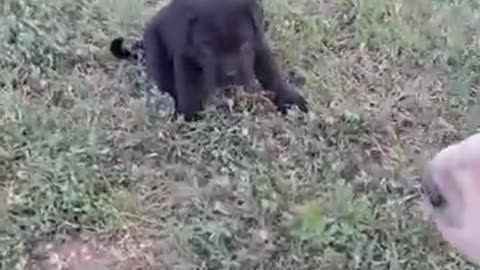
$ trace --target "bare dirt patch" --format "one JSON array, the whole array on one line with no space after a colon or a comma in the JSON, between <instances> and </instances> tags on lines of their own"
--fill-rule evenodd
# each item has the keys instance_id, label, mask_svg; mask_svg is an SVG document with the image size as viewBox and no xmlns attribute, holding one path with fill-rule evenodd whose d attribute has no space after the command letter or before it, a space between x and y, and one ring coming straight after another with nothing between
<instances>
[{"instance_id":1,"label":"bare dirt patch","mask_svg":"<svg viewBox=\"0 0 480 270\"><path fill-rule=\"evenodd\" d=\"M40 243L34 250L28 264L27 270L124 270L191 269L183 267L171 268L180 264L173 262L174 258L172 251L172 244L168 237L162 239L144 238L126 233L122 238L113 239L99 236L85 234L62 240Z\"/></svg>"}]
</instances>

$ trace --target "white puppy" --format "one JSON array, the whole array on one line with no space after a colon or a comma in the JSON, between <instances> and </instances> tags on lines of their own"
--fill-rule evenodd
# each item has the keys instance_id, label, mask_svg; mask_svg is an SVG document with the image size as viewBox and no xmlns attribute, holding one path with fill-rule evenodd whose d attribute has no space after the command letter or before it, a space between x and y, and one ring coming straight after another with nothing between
<instances>
[{"instance_id":1,"label":"white puppy","mask_svg":"<svg viewBox=\"0 0 480 270\"><path fill-rule=\"evenodd\" d=\"M432 217L443 237L460 251L466 255L474 262L480 265L480 134L476 134L446 148L439 152L427 165L422 181L423 193L426 209Z\"/></svg>"}]
</instances>

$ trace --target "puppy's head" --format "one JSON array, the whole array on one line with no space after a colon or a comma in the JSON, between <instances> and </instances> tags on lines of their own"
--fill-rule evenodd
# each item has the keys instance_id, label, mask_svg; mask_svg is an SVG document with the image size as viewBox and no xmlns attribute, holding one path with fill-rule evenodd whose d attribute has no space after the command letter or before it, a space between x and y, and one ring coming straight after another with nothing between
<instances>
[{"instance_id":1,"label":"puppy's head","mask_svg":"<svg viewBox=\"0 0 480 270\"><path fill-rule=\"evenodd\" d=\"M245 84L245 80L249 80L248 74L253 68L255 26L251 17L251 9L250 2L253 0L229 0L225 1L215 1L213 6L205 5L196 12L195 17L191 19L188 36L189 45L197 61L201 64L208 63L214 66L217 85L223 87ZM208 0L203 3L210 3L212 0Z\"/></svg>"},{"instance_id":2,"label":"puppy's head","mask_svg":"<svg viewBox=\"0 0 480 270\"><path fill-rule=\"evenodd\" d=\"M249 74L253 72L253 49L249 40L244 40L237 46L235 46L230 49L218 51L215 63L216 69L216 77L217 85L223 87L229 87L237 85L246 85L250 79Z\"/></svg>"}]
</instances>

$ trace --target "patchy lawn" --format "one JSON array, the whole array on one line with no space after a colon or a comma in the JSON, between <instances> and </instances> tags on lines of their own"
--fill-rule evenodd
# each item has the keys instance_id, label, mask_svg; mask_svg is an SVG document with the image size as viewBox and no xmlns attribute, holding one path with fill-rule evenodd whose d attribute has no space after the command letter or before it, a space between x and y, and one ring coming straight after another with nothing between
<instances>
[{"instance_id":1,"label":"patchy lawn","mask_svg":"<svg viewBox=\"0 0 480 270\"><path fill-rule=\"evenodd\" d=\"M159 95L160 113L154 113L143 94L152 89L141 69L113 58L108 51L109 40L118 35L139 36L144 22L162 3L154 4L150 1L106 0L87 0L13 1L5 0L0 9L0 227L0 269L130 269L416 269L475 269L443 241L430 223L425 221L419 208L417 185L413 179L424 160L444 146L475 131L478 125L478 88L480 80L480 15L477 1L403 0L264 0L270 24L269 36L285 71L309 99L312 112L307 116L295 112L287 117L280 117L260 101L233 116L207 109L206 120L190 124L168 121L172 106L168 97Z\"/></svg>"}]
</instances>

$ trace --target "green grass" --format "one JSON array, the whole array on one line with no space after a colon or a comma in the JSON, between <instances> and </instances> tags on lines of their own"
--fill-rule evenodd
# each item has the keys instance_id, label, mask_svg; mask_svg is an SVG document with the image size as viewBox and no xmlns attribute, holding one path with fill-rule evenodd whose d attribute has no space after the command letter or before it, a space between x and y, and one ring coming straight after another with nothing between
<instances>
[{"instance_id":1,"label":"green grass","mask_svg":"<svg viewBox=\"0 0 480 270\"><path fill-rule=\"evenodd\" d=\"M311 105L312 115L304 117L297 113L284 118L272 113L261 115L245 114L231 118L210 110L205 121L190 124L167 121L170 108L162 114L152 114L143 97L131 96L148 88L144 74L140 77L131 65L117 61L107 52L110 39L118 35L139 35L143 24L157 7L146 1L74 0L5 1L0 19L0 265L0 269L24 269L36 243L53 241L75 233L92 232L100 238L130 235L141 241L152 240L151 252L154 263L148 269L188 269L190 265L208 269L475 269L443 242L432 225L422 219L416 188L408 179L418 173L418 159L430 156L442 147L478 129L478 90L480 79L480 27L479 5L475 1L381 0L352 1L264 0L271 27L268 35L284 69L305 77L306 84L302 88Z\"/></svg>"}]
</instances>

